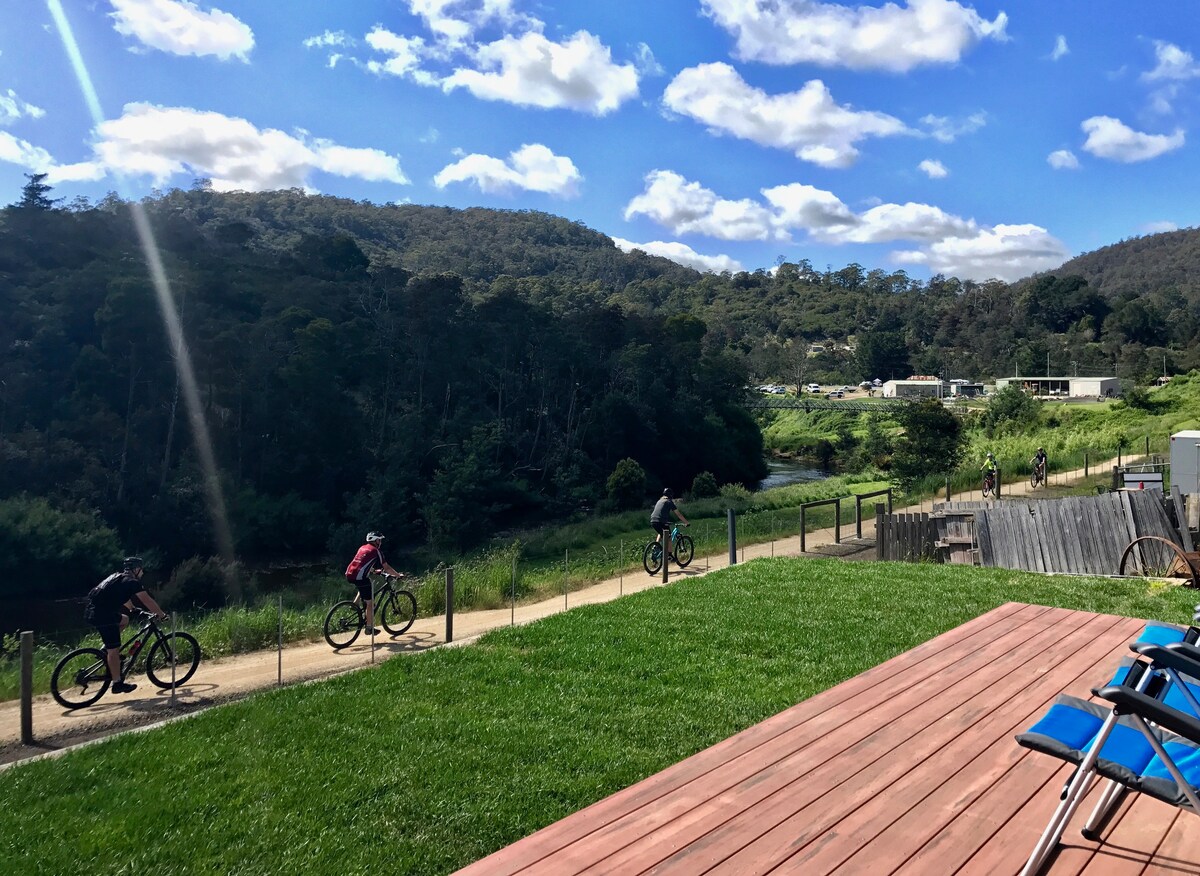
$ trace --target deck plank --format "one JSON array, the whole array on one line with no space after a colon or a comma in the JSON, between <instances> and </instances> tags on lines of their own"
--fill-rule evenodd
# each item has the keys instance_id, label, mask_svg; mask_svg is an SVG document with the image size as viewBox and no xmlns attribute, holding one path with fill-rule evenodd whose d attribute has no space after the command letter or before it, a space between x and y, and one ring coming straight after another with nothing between
<instances>
[{"instance_id":1,"label":"deck plank","mask_svg":"<svg viewBox=\"0 0 1200 876\"><path fill-rule=\"evenodd\" d=\"M1069 770L1060 762L1019 748L1012 737L1033 723L1060 691L1087 697L1090 687L1107 679L1143 623L1132 619L1009 603L925 643L531 835L460 871L466 874L745 874L982 874L1000 876L1018 873L1054 807ZM1200 820L1153 800L1128 794L1097 845L1078 835L1090 805L1075 816L1048 871L1051 876L1107 876L1121 872L1200 873Z\"/></svg>"}]
</instances>

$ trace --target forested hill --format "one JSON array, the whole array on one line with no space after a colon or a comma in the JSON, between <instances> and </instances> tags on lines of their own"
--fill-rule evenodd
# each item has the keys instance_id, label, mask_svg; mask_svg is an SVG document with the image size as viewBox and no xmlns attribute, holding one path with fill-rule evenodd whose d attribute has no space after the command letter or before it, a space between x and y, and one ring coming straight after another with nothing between
<instances>
[{"instance_id":1,"label":"forested hill","mask_svg":"<svg viewBox=\"0 0 1200 876\"><path fill-rule=\"evenodd\" d=\"M665 278L677 283L694 282L700 274L664 258L619 251L608 237L566 218L533 211L510 211L481 208L459 209L405 204L379 205L326 196L312 196L296 190L218 194L198 188L190 191L174 190L151 204L160 221L178 222L205 235L264 252L287 253L305 245L306 239L349 235L374 265L399 267L411 272L454 272L465 278L490 282L499 276L542 277L592 284L613 292L636 280Z\"/></svg>"},{"instance_id":2,"label":"forested hill","mask_svg":"<svg viewBox=\"0 0 1200 876\"><path fill-rule=\"evenodd\" d=\"M1093 289L1110 299L1134 295L1144 295L1167 289L1175 289L1194 299L1200 292L1200 229L1189 228L1125 240L1079 256L1067 262L1053 273L1059 276L1077 275L1083 277Z\"/></svg>"},{"instance_id":3,"label":"forested hill","mask_svg":"<svg viewBox=\"0 0 1200 876\"><path fill-rule=\"evenodd\" d=\"M742 362L719 344L704 344L705 324L682 313L667 321L607 300L633 280L672 287L698 275L660 259L622 253L601 235L561 219L534 214L365 205L293 192L228 196L195 189L145 201L186 337L218 463L237 554L249 561L343 554L357 545L365 528L385 529L394 544L434 542L442 548L468 546L504 528L570 518L607 502L641 504L665 484L686 490L701 470L722 482L754 483L765 473L759 429L737 405L747 378ZM124 552L146 552L162 574L187 557L214 554L214 536L175 364L128 206L115 198L58 209L34 178L19 204L0 212L0 593L35 585L76 594ZM624 458L636 459L647 477L609 496L606 481Z\"/></svg>"}]
</instances>

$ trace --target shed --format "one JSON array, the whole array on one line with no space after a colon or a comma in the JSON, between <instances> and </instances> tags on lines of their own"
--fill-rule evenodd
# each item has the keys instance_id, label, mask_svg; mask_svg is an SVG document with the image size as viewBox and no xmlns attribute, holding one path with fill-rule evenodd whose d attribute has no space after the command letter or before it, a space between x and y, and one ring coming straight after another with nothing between
<instances>
[{"instance_id":1,"label":"shed","mask_svg":"<svg viewBox=\"0 0 1200 876\"><path fill-rule=\"evenodd\" d=\"M931 380L888 380L883 385L883 397L888 398L938 398L949 394L944 383L940 380L933 379Z\"/></svg>"},{"instance_id":2,"label":"shed","mask_svg":"<svg viewBox=\"0 0 1200 876\"><path fill-rule=\"evenodd\" d=\"M1171 484L1178 487L1182 493L1200 493L1200 430L1185 430L1170 435Z\"/></svg>"}]
</instances>

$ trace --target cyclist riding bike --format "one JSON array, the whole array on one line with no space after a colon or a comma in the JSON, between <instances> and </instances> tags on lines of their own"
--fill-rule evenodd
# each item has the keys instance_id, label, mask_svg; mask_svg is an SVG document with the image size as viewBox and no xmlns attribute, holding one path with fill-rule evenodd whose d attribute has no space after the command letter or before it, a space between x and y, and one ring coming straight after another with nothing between
<instances>
[{"instance_id":1,"label":"cyclist riding bike","mask_svg":"<svg viewBox=\"0 0 1200 876\"><path fill-rule=\"evenodd\" d=\"M106 661L112 681L111 690L118 694L130 692L136 689L136 684L123 682L121 676L120 639L122 630L128 625L130 618L122 609L127 608L132 610L135 598L161 620L167 616L140 583L144 573L144 562L141 557L131 556L124 559L122 572L113 573L89 591L85 619L95 626L103 642Z\"/></svg>"},{"instance_id":2,"label":"cyclist riding bike","mask_svg":"<svg viewBox=\"0 0 1200 876\"><path fill-rule=\"evenodd\" d=\"M1039 446L1035 454L1031 459L1031 463L1039 474L1040 480L1044 481L1047 461L1047 454L1043 447Z\"/></svg>"},{"instance_id":3,"label":"cyclist riding bike","mask_svg":"<svg viewBox=\"0 0 1200 876\"><path fill-rule=\"evenodd\" d=\"M362 601L365 611L365 627L363 631L368 636L380 635L380 631L374 627L374 611L373 586L369 576L372 572L380 570L395 577L404 577L388 564L384 558L380 546L385 536L379 532L371 531L365 536L365 543L358 551L346 570L345 575L348 581L356 586L358 590L356 601Z\"/></svg>"},{"instance_id":4,"label":"cyclist riding bike","mask_svg":"<svg viewBox=\"0 0 1200 876\"><path fill-rule=\"evenodd\" d=\"M994 489L996 474L998 468L996 460L993 453L989 451L981 468L984 475L985 484L988 489Z\"/></svg>"},{"instance_id":5,"label":"cyclist riding bike","mask_svg":"<svg viewBox=\"0 0 1200 876\"><path fill-rule=\"evenodd\" d=\"M662 496L655 505L650 518L650 523L656 534L656 543L661 543L664 531L670 532L670 514L674 513L677 518L686 525L690 525L685 516L679 510L673 499L673 492L668 488L664 488Z\"/></svg>"}]
</instances>

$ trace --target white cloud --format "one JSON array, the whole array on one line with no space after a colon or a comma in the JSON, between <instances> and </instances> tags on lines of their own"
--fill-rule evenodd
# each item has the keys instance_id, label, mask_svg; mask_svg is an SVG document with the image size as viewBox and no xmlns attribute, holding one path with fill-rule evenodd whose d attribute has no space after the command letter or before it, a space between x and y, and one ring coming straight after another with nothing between
<instances>
[{"instance_id":1,"label":"white cloud","mask_svg":"<svg viewBox=\"0 0 1200 876\"><path fill-rule=\"evenodd\" d=\"M715 133L727 133L762 145L791 150L800 158L827 167L848 167L859 155L855 143L866 138L892 136L910 132L901 121L885 113L857 111L835 102L826 86L819 80L810 80L799 91L772 96L747 84L731 66L723 63L713 63L685 69L669 84L664 94L664 103L671 111L697 119Z\"/></svg>"},{"instance_id":2,"label":"white cloud","mask_svg":"<svg viewBox=\"0 0 1200 876\"><path fill-rule=\"evenodd\" d=\"M624 211L624 218L628 220L639 215L644 215L677 234L696 233L724 240L766 240L775 235L769 210L748 199L732 201L719 198L714 192L671 171L656 170L646 175L646 191L631 200Z\"/></svg>"},{"instance_id":3,"label":"white cloud","mask_svg":"<svg viewBox=\"0 0 1200 876\"><path fill-rule=\"evenodd\" d=\"M428 46L422 37L407 37L396 34L381 27L377 26L365 36L365 42L375 50L389 56L385 61L371 60L366 63L366 68L375 74L383 74L412 79L422 85L436 85L438 81L437 77L421 67L423 59L428 53Z\"/></svg>"},{"instance_id":4,"label":"white cloud","mask_svg":"<svg viewBox=\"0 0 1200 876\"><path fill-rule=\"evenodd\" d=\"M1181 81L1191 79L1200 76L1200 67L1196 63L1192 55L1173 44L1163 41L1155 41L1155 53L1157 61L1156 68L1141 75L1144 81Z\"/></svg>"},{"instance_id":5,"label":"white cloud","mask_svg":"<svg viewBox=\"0 0 1200 876\"><path fill-rule=\"evenodd\" d=\"M107 169L100 163L93 161L86 161L64 165L57 164L46 169L48 183L54 185L69 182L98 181L107 175Z\"/></svg>"},{"instance_id":6,"label":"white cloud","mask_svg":"<svg viewBox=\"0 0 1200 876\"><path fill-rule=\"evenodd\" d=\"M736 56L740 59L776 64L808 63L861 70L874 68L901 73L925 64L955 64L965 52L984 39L1005 40L1006 16L1002 11L990 22L973 10L950 0L910 0L903 6L890 2L877 6L850 7L811 0L701 0L706 14L736 37Z\"/></svg>"},{"instance_id":7,"label":"white cloud","mask_svg":"<svg viewBox=\"0 0 1200 876\"><path fill-rule=\"evenodd\" d=\"M213 55L225 60L236 57L246 60L255 43L252 30L235 16L217 9L205 11L189 0L111 0L116 30L123 35L133 37L146 46L176 55L204 56Z\"/></svg>"},{"instance_id":8,"label":"white cloud","mask_svg":"<svg viewBox=\"0 0 1200 876\"><path fill-rule=\"evenodd\" d=\"M45 110L20 99L13 89L8 89L7 94L0 94L0 125L8 125L24 117L35 119L42 118L45 114Z\"/></svg>"},{"instance_id":9,"label":"white cloud","mask_svg":"<svg viewBox=\"0 0 1200 876\"><path fill-rule=\"evenodd\" d=\"M539 33L529 32L519 37L509 36L481 46L474 53L476 69L458 68L443 81L443 88L447 91L462 87L480 99L504 101L523 106L572 109L601 116L613 111L638 93L638 76L633 64L617 64L612 60L611 51L589 32L579 31L563 42L557 44Z\"/></svg>"},{"instance_id":10,"label":"white cloud","mask_svg":"<svg viewBox=\"0 0 1200 876\"><path fill-rule=\"evenodd\" d=\"M879 203L857 215L833 193L798 183L762 189L764 203L749 199L733 201L720 198L716 193L671 171L657 170L647 175L645 192L631 200L624 213L627 220L642 214L678 234L694 233L725 240L790 239L792 232L804 232L815 240L836 245L913 241L917 247L891 254L897 263L930 265L933 270L967 279L984 280L995 277L1011 280L1060 264L1068 258L1064 245L1042 228L1032 225L981 226L974 221L951 214L933 205L916 203Z\"/></svg>"},{"instance_id":11,"label":"white cloud","mask_svg":"<svg viewBox=\"0 0 1200 876\"><path fill-rule=\"evenodd\" d=\"M55 162L50 153L43 148L36 146L5 131L0 131L0 161L7 162L39 172L45 171L54 166Z\"/></svg>"},{"instance_id":12,"label":"white cloud","mask_svg":"<svg viewBox=\"0 0 1200 876\"><path fill-rule=\"evenodd\" d=\"M94 160L67 167L63 173L95 173L94 167L126 176L149 176L159 185L177 174L212 178L214 189L255 191L308 186L308 179L315 170L340 176L401 184L408 183L396 158L376 149L345 147L326 139L312 138L302 132L294 136L275 129L259 129L245 119L183 107L162 107L144 103L130 103L119 118L104 121L95 129Z\"/></svg>"},{"instance_id":13,"label":"white cloud","mask_svg":"<svg viewBox=\"0 0 1200 876\"><path fill-rule=\"evenodd\" d=\"M1030 224L1018 225L998 225L991 228L980 228L974 237L954 237L933 243L925 250L925 262L932 271L949 276L980 281L994 278L1011 282L1038 271L1048 270L1059 266L1071 256L1064 245L1041 227Z\"/></svg>"},{"instance_id":14,"label":"white cloud","mask_svg":"<svg viewBox=\"0 0 1200 876\"><path fill-rule=\"evenodd\" d=\"M1074 153L1069 150L1055 150L1047 156L1047 163L1053 168L1059 170L1072 170L1079 169L1080 165L1078 160Z\"/></svg>"},{"instance_id":15,"label":"white cloud","mask_svg":"<svg viewBox=\"0 0 1200 876\"><path fill-rule=\"evenodd\" d=\"M485 193L505 193L517 190L541 192L561 197L576 196L582 176L570 158L556 155L546 146L539 144L527 144L510 154L508 161L482 154L471 154L444 168L434 178L434 183L439 189L456 182L473 182Z\"/></svg>"},{"instance_id":16,"label":"white cloud","mask_svg":"<svg viewBox=\"0 0 1200 876\"><path fill-rule=\"evenodd\" d=\"M1098 157L1128 163L1148 160L1182 147L1185 141L1183 129L1177 129L1172 135L1155 135L1135 131L1117 119L1105 116L1097 116L1082 121L1081 128L1088 136L1082 148Z\"/></svg>"},{"instance_id":17,"label":"white cloud","mask_svg":"<svg viewBox=\"0 0 1200 876\"><path fill-rule=\"evenodd\" d=\"M1056 39L1055 45L1050 55L1051 60L1056 61L1067 55L1070 51L1065 36L1059 34Z\"/></svg>"},{"instance_id":18,"label":"white cloud","mask_svg":"<svg viewBox=\"0 0 1200 876\"><path fill-rule=\"evenodd\" d=\"M488 24L496 24L506 29L519 26L540 30L543 24L536 19L516 12L513 8L514 0L407 0L411 13L423 19L427 28L434 34L438 41L451 46L460 46L470 41L479 28Z\"/></svg>"},{"instance_id":19,"label":"white cloud","mask_svg":"<svg viewBox=\"0 0 1200 876\"><path fill-rule=\"evenodd\" d=\"M1145 234L1153 234L1169 232L1178 230L1179 226L1175 223L1170 221L1158 221L1147 223L1140 227L1141 232Z\"/></svg>"},{"instance_id":20,"label":"white cloud","mask_svg":"<svg viewBox=\"0 0 1200 876\"><path fill-rule=\"evenodd\" d=\"M323 34L305 39L302 44L307 48L354 47L358 42L343 31L332 31L326 30Z\"/></svg>"},{"instance_id":21,"label":"white cloud","mask_svg":"<svg viewBox=\"0 0 1200 876\"><path fill-rule=\"evenodd\" d=\"M949 172L944 165L939 160L927 159L920 162L918 166L919 170L927 175L931 179L942 179L948 176Z\"/></svg>"},{"instance_id":22,"label":"white cloud","mask_svg":"<svg viewBox=\"0 0 1200 876\"><path fill-rule=\"evenodd\" d=\"M641 77L653 77L665 75L665 69L656 59L649 45L642 42L637 44L635 55L635 68Z\"/></svg>"},{"instance_id":23,"label":"white cloud","mask_svg":"<svg viewBox=\"0 0 1200 876\"><path fill-rule=\"evenodd\" d=\"M654 241L646 243L636 243L620 238L613 237L613 242L621 250L627 252L638 249L651 255L660 256L700 271L737 273L743 270L741 263L727 255L718 255L710 256L701 254L685 244L677 242Z\"/></svg>"},{"instance_id":24,"label":"white cloud","mask_svg":"<svg viewBox=\"0 0 1200 876\"><path fill-rule=\"evenodd\" d=\"M919 121L929 128L929 135L940 142L949 143L964 135L969 134L985 126L987 122L987 113L980 111L958 120L932 115L926 115Z\"/></svg>"}]
</instances>

